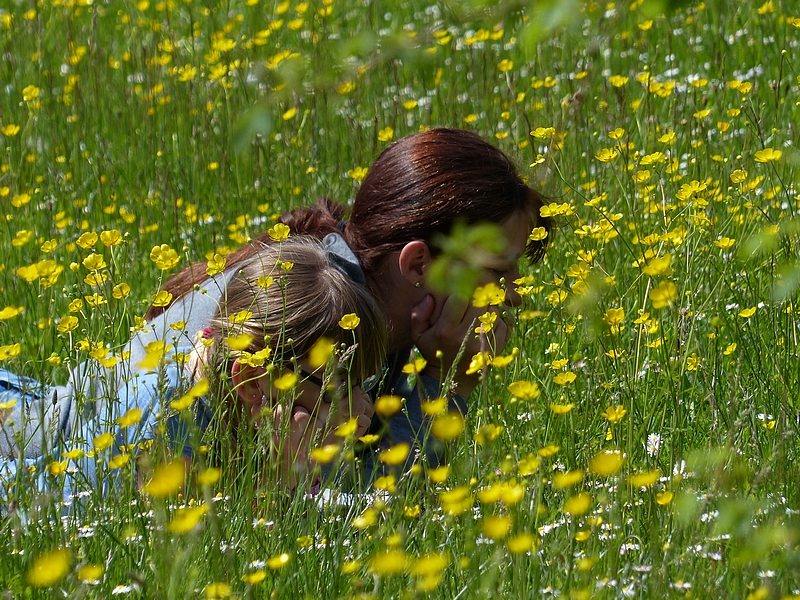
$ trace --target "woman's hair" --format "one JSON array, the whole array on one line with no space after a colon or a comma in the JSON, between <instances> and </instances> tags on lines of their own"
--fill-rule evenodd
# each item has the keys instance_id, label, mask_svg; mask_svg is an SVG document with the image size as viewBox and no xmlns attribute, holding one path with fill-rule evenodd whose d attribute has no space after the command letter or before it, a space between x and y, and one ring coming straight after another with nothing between
<instances>
[{"instance_id":1,"label":"woman's hair","mask_svg":"<svg viewBox=\"0 0 800 600\"><path fill-rule=\"evenodd\" d=\"M296 236L279 243L264 244L252 256L239 263L229 281L220 307L203 333L204 341L196 343L195 364L189 366L198 374L198 366L215 375L229 373L234 360L246 352L253 354L267 348L271 350L269 359L282 371L284 363L305 357L321 336L348 347L356 345L348 359L348 367L353 378L359 381L379 372L385 358L386 344L385 319L372 296L337 268L325 252L321 242L308 236ZM232 350L224 341L243 334L250 336L251 341L244 350ZM358 327L346 331L338 325L342 317L353 312L361 319Z\"/></svg>"},{"instance_id":2,"label":"woman's hair","mask_svg":"<svg viewBox=\"0 0 800 600\"><path fill-rule=\"evenodd\" d=\"M280 218L293 232L321 238L332 232L340 232L359 261L368 278L378 270L386 256L414 239L432 243L437 234L449 234L457 222L472 224L483 222L501 223L521 212L529 215L532 225L550 230L550 219L539 216L544 202L543 196L525 184L513 164L504 153L472 132L458 129L437 128L399 139L384 150L372 166L357 193L348 221L344 222L345 208L327 198L320 199L315 206L286 213ZM176 274L164 287L177 298L189 291L194 284L206 279L205 263L197 263ZM549 239L548 235L542 240L528 242L526 254L533 262L542 258ZM228 258L228 264L235 265L253 254L259 246L248 243ZM151 319L163 310L151 307L145 317ZM257 241L269 241L265 232Z\"/></svg>"},{"instance_id":3,"label":"woman's hair","mask_svg":"<svg viewBox=\"0 0 800 600\"><path fill-rule=\"evenodd\" d=\"M433 241L437 234L449 234L457 221L472 224L483 222L501 223L518 213L527 213L533 225L550 229L550 219L541 217L539 210L544 203L544 197L523 182L512 162L499 150L472 132L456 129L438 128L402 138L385 149L372 166L357 193L348 221L343 222L344 208L324 198L311 208L295 210L282 216L281 220L295 232L321 236L339 230L357 257L367 277L379 268L383 258L413 240ZM531 260L539 260L543 256L548 238L527 243L526 254Z\"/></svg>"}]
</instances>

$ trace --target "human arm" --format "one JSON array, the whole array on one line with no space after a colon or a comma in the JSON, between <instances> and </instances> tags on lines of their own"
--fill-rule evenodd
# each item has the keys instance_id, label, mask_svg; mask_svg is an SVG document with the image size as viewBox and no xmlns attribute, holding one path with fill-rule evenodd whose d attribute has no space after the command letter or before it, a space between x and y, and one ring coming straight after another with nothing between
<instances>
[{"instance_id":1,"label":"human arm","mask_svg":"<svg viewBox=\"0 0 800 600\"><path fill-rule=\"evenodd\" d=\"M489 351L493 354L501 352L506 345L510 335L510 316L502 306L483 307L479 308L455 296L435 296L429 293L411 312L412 339L427 363L422 373L441 382L445 380L453 365L457 361L453 378L453 391L467 399L479 381L480 373L466 374L467 369L473 357L480 352ZM479 325L478 317L489 311L499 313L492 329L488 334L475 334L474 329Z\"/></svg>"},{"instance_id":2,"label":"human arm","mask_svg":"<svg viewBox=\"0 0 800 600\"><path fill-rule=\"evenodd\" d=\"M262 407L260 403L249 408L255 428L263 427L266 419L271 421L272 470L287 489L293 489L302 483L304 479L317 466L311 456L313 449L332 444L341 444L342 438L336 433L340 426L351 423L355 428L347 433L356 438L365 434L370 425L374 409L370 396L355 386L350 394L346 394L331 404L318 399L313 403L302 397L288 405L282 401Z\"/></svg>"}]
</instances>

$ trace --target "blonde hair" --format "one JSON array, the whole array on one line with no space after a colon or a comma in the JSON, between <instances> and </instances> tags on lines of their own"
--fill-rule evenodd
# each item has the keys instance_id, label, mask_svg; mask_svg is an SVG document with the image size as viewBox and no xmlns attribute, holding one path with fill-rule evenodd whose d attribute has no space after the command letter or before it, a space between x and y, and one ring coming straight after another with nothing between
<instances>
[{"instance_id":1,"label":"blonde hair","mask_svg":"<svg viewBox=\"0 0 800 600\"><path fill-rule=\"evenodd\" d=\"M253 354L267 348L271 350L269 360L280 370L292 359L302 359L322 336L348 349L348 368L352 377L359 381L379 372L383 364L386 351L386 322L376 302L366 289L353 281L337 267L326 253L321 242L309 236L293 236L282 242L261 246L253 256L236 266L236 272L230 277L219 308L196 344L189 369L198 379L204 367L213 386L229 372L234 361L245 352ZM229 348L224 340L245 334L252 339L243 351ZM355 313L361 321L353 330L345 330L338 324L344 315Z\"/></svg>"}]
</instances>

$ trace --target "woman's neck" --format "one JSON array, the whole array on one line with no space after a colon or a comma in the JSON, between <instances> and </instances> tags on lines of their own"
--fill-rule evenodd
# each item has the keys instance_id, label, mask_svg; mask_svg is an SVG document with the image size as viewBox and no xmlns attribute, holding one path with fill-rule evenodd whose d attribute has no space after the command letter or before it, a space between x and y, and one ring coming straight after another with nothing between
<instances>
[{"instance_id":1,"label":"woman's neck","mask_svg":"<svg viewBox=\"0 0 800 600\"><path fill-rule=\"evenodd\" d=\"M387 353L390 354L414 344L411 338L410 315L412 306L406 294L407 290L403 290L402 281L398 282L390 273L382 271L366 278L368 287L384 313L387 323Z\"/></svg>"}]
</instances>

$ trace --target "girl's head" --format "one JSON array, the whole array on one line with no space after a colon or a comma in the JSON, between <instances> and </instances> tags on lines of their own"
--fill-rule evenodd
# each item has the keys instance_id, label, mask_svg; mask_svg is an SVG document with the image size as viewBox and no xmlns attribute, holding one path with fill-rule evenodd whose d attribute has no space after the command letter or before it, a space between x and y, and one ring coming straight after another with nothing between
<instances>
[{"instance_id":1,"label":"girl's head","mask_svg":"<svg viewBox=\"0 0 800 600\"><path fill-rule=\"evenodd\" d=\"M307 236L291 237L280 244L273 243L260 246L254 254L236 265L236 272L230 278L219 309L203 333L203 341L196 344L195 371L199 376L198 367L204 368L216 379L220 373L231 374L236 362L260 369L270 364L275 366L275 377L294 362L303 360L318 340L324 336L341 347L353 348L347 358L347 366L353 380L360 381L378 372L383 364L386 344L385 323L375 302L366 290L352 281L333 264L320 242ZM339 324L342 316L356 314L361 322L353 329L343 329ZM244 334L250 342L244 347L226 340L241 339Z\"/></svg>"}]
</instances>

